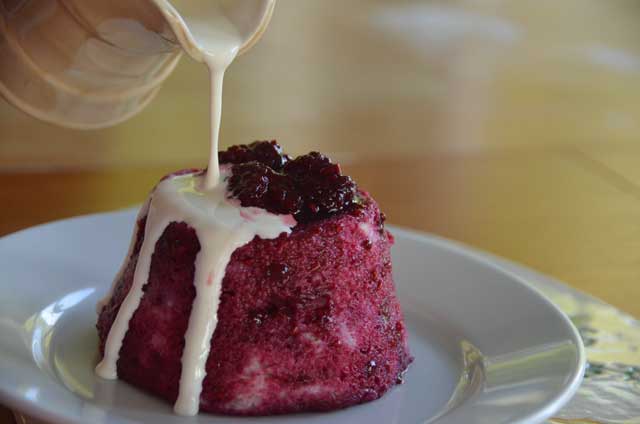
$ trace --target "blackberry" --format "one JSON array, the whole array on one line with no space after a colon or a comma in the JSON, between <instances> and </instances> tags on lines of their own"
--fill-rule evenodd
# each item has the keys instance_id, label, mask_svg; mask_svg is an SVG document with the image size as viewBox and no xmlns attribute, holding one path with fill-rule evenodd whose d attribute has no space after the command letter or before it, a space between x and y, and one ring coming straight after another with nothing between
<instances>
[{"instance_id":1,"label":"blackberry","mask_svg":"<svg viewBox=\"0 0 640 424\"><path fill-rule=\"evenodd\" d=\"M292 160L286 155L275 141L269 142L255 142L249 145L235 146L220 154L220 162L234 164L229 182L229 190L234 197L238 198L243 206L259 207L278 214L293 214L298 222L309 222L328 217L339 212L352 208L357 202L356 195L357 187L351 178L342 174L339 165L331 162L329 158L317 152L312 152Z\"/></svg>"},{"instance_id":2,"label":"blackberry","mask_svg":"<svg viewBox=\"0 0 640 424\"><path fill-rule=\"evenodd\" d=\"M276 172L265 164L255 161L244 163L232 166L232 175L229 180L229 189L234 197L238 198L243 206L248 207L252 206L262 208L276 214L297 214L300 210L302 202L299 194L290 178L285 175Z\"/></svg>"},{"instance_id":3,"label":"blackberry","mask_svg":"<svg viewBox=\"0 0 640 424\"><path fill-rule=\"evenodd\" d=\"M339 165L331 162L329 158L317 152L312 152L288 162L284 167L284 172L294 180L302 198L303 203L301 211L297 214L296 219L303 222L326 217L343 210L353 204L356 192L356 185L350 177L342 175Z\"/></svg>"},{"instance_id":4,"label":"blackberry","mask_svg":"<svg viewBox=\"0 0 640 424\"><path fill-rule=\"evenodd\" d=\"M233 146L224 151L219 152L219 162L223 164L225 163L238 164L256 161L265 165L276 171L281 170L284 165L290 160L290 157L282 152L282 149L275 140L270 141L256 141L248 145L239 145Z\"/></svg>"}]
</instances>

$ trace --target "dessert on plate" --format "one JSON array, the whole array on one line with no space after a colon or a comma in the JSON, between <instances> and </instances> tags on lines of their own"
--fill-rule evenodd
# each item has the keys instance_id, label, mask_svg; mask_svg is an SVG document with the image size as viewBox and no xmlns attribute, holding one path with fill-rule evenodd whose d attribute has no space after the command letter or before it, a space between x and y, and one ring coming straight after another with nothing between
<instances>
[{"instance_id":1,"label":"dessert on plate","mask_svg":"<svg viewBox=\"0 0 640 424\"><path fill-rule=\"evenodd\" d=\"M237 415L261 415L311 411L327 411L377 399L399 382L412 359L408 350L406 330L393 283L390 250L394 238L384 229L384 217L375 201L326 157L315 152L292 159L274 141L235 146L219 154L221 169L218 187L208 191L201 188L204 170L186 170L169 175L160 182L139 214L129 252L107 298L99 305L98 330L102 359L97 372L104 376L115 376L175 404L179 413L190 414L199 411Z\"/></svg>"}]
</instances>

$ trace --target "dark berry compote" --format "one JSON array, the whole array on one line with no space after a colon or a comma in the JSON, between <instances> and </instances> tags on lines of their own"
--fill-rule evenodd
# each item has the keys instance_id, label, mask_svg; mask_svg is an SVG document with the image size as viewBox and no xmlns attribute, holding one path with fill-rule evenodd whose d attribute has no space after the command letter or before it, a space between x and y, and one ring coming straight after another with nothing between
<instances>
[{"instance_id":1,"label":"dark berry compote","mask_svg":"<svg viewBox=\"0 0 640 424\"><path fill-rule=\"evenodd\" d=\"M232 174L229 180L229 190L232 196L240 200L242 206L250 206L262 208L276 214L292 214L298 222L304 223L326 218L340 212L355 209L358 205L357 186L349 176L343 175L338 164L332 163L330 159L318 152L312 152L293 159L282 151L281 147L274 141L257 141L247 145L238 145L219 153L220 164L232 164Z\"/></svg>"}]
</instances>

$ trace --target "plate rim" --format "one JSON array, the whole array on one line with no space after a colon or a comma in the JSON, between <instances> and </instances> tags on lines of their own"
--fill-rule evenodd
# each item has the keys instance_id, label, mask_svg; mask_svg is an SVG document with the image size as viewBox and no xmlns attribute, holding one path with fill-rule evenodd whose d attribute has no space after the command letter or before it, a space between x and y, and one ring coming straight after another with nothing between
<instances>
[{"instance_id":1,"label":"plate rim","mask_svg":"<svg viewBox=\"0 0 640 424\"><path fill-rule=\"evenodd\" d=\"M584 378L587 362L586 350L579 331L568 316L540 290L531 284L514 270L506 268L492 258L492 253L484 253L478 249L461 242L430 233L390 224L385 227L394 235L400 234L405 238L411 239L439 247L465 257L506 275L536 296L540 298L550 309L554 310L569 330L576 348L576 356L578 367L574 369L572 374L563 391L559 393L551 400L541 406L539 410L510 423L513 424L529 424L533 422L542 423L569 402L578 390ZM526 265L517 265L524 269L529 269ZM503 260L509 260L498 257Z\"/></svg>"},{"instance_id":2,"label":"plate rim","mask_svg":"<svg viewBox=\"0 0 640 424\"><path fill-rule=\"evenodd\" d=\"M545 295L514 270L509 269L493 259L494 253L484 253L480 250L464 243L437 235L410 228L389 224L386 228L395 236L415 241L436 247L466 258L489 268L493 271L505 275L545 303L548 308L553 309L568 330L572 341L576 348L576 367L561 391L535 411L512 422L512 424L530 424L534 422L543 422L564 406L576 393L582 382L587 361L585 348L578 330L567 315ZM53 424L61 424L68 423L69 417L59 414L55 408L33 402L0 387L0 401L6 406L34 418ZM70 222L114 215L134 214L139 206L134 206L103 212L79 215L43 223L9 233L0 237L0 242L5 242L9 239L19 236L23 233ZM529 267L518 264L518 266L526 270ZM498 256L498 259L509 261Z\"/></svg>"}]
</instances>

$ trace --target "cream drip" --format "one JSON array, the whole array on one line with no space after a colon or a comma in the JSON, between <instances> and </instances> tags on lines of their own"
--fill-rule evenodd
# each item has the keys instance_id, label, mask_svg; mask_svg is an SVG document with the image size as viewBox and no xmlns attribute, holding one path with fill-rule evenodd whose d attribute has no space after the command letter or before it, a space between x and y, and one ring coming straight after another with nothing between
<instances>
[{"instance_id":1,"label":"cream drip","mask_svg":"<svg viewBox=\"0 0 640 424\"><path fill-rule=\"evenodd\" d=\"M128 263L127 258L131 257L133 253L137 236L137 226L132 234L125 258L114 278L111 287L107 293L96 305L96 311L99 315L102 309L102 308L108 304L112 296L117 284L125 270ZM147 215L150 201L147 199L139 211L136 217L136 223L140 221L143 217Z\"/></svg>"},{"instance_id":2,"label":"cream drip","mask_svg":"<svg viewBox=\"0 0 640 424\"><path fill-rule=\"evenodd\" d=\"M156 3L171 25L182 46L192 58L208 65L211 81L211 147L209 165L205 175L195 174L170 177L159 183L151 195L148 206L144 240L140 250L131 288L120 307L106 340L104 356L96 368L96 374L107 379L116 379L119 353L130 322L142 299L144 286L148 281L152 257L156 244L169 224L173 222L183 222L195 229L201 248L196 258L194 283L196 293L185 337L178 397L174 406L175 412L182 415L194 415L198 412L202 383L206 375L205 365L209 354L211 339L217 324L217 312L221 287L227 265L233 252L257 236L266 239L276 238L283 233L289 234L296 222L292 215L276 215L257 208L244 208L227 199L226 182L229 169L220 170L218 162L218 143L222 105L222 90L224 74L245 41L237 28L247 26L247 22L234 23L212 0L181 2L180 14L168 2L156 0ZM273 7L273 0L255 3L266 11ZM116 277L115 285L124 268L124 264ZM254 28L260 28L257 21Z\"/></svg>"},{"instance_id":3,"label":"cream drip","mask_svg":"<svg viewBox=\"0 0 640 424\"><path fill-rule=\"evenodd\" d=\"M139 255L131 288L123 302L106 340L104 357L96 369L97 375L109 379L117 378L117 362L124 338L129 327L129 322L139 305L143 295L143 288L148 280L152 257L156 244L169 224L173 222L184 222L196 230L201 248L196 258L194 283L196 294L185 337L185 347L183 351L179 395L174 407L175 412L184 415L195 415L198 411L200 394L210 347L210 341L217 323L217 311L221 286L226 267L234 251L249 242L256 236L266 239L276 238L283 233L288 234L296 223L292 215L276 215L259 208L245 208L227 198L226 183L229 170L226 166L213 189L203 190L204 176L195 174L172 177L160 182L152 194L148 209L144 240Z\"/></svg>"}]
</instances>

